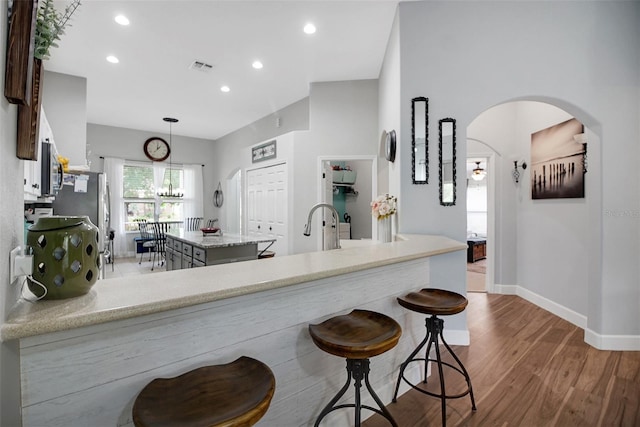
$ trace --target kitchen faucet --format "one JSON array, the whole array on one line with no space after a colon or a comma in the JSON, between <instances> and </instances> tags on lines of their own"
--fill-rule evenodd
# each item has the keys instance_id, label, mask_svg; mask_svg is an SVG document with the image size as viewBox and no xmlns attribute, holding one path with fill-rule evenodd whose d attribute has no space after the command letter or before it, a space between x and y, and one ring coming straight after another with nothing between
<instances>
[{"instance_id":1,"label":"kitchen faucet","mask_svg":"<svg viewBox=\"0 0 640 427\"><path fill-rule=\"evenodd\" d=\"M324 203L320 203L313 206L310 211L308 215L308 220L305 226L304 233L305 236L311 236L311 223L313 214L317 209L322 207L330 209L332 212L334 227L333 231L334 235L333 243L329 249L340 249L339 234L339 215L336 209L330 204Z\"/></svg>"}]
</instances>

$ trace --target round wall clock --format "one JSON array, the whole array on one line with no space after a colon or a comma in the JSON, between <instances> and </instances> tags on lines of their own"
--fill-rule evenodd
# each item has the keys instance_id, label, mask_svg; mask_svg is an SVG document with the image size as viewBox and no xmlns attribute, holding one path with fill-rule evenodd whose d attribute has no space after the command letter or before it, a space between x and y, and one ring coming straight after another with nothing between
<instances>
[{"instance_id":1,"label":"round wall clock","mask_svg":"<svg viewBox=\"0 0 640 427\"><path fill-rule=\"evenodd\" d=\"M396 134L395 130L391 130L390 132L386 133L385 142L385 156L388 161L394 162L396 154Z\"/></svg>"},{"instance_id":2,"label":"round wall clock","mask_svg":"<svg viewBox=\"0 0 640 427\"><path fill-rule=\"evenodd\" d=\"M170 148L168 143L164 139L157 137L151 137L145 141L143 149L145 154L150 160L155 161L164 161L169 157L170 153Z\"/></svg>"}]
</instances>

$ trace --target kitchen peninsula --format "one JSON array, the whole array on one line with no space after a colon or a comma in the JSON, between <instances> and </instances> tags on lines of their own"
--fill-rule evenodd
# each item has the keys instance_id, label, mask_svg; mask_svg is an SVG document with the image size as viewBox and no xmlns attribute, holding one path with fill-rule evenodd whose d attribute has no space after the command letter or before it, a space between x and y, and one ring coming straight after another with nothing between
<instances>
[{"instance_id":1,"label":"kitchen peninsula","mask_svg":"<svg viewBox=\"0 0 640 427\"><path fill-rule=\"evenodd\" d=\"M458 256L449 253L466 250L466 244L442 236L404 235L393 242L218 265L139 276L129 276L98 281L89 294L73 299L32 303L21 301L14 307L1 331L2 340L14 342L19 361L19 389L23 425L72 426L97 425L130 426L133 401L141 389L154 378L175 376L199 366L229 362L243 355L257 358L270 366L276 377L276 391L269 410L261 422L265 426L309 426L322 406L344 382L344 359L328 356L315 347L307 332L308 325L357 308L379 311L393 317L404 329L398 346L376 359L371 383L386 404L390 402L399 365L424 334L424 319L405 310L396 303L396 297L430 285L430 256ZM351 425L352 420L339 410L331 418L331 426ZM416 369L407 369L406 377L418 380L421 367L416 363ZM460 262L464 264L464 255L461 251Z\"/></svg>"},{"instance_id":2,"label":"kitchen peninsula","mask_svg":"<svg viewBox=\"0 0 640 427\"><path fill-rule=\"evenodd\" d=\"M180 229L166 234L166 267L167 271L241 261L257 259L259 254L258 243L273 243L276 238L256 238L233 234L206 234L200 231L187 231Z\"/></svg>"}]
</instances>

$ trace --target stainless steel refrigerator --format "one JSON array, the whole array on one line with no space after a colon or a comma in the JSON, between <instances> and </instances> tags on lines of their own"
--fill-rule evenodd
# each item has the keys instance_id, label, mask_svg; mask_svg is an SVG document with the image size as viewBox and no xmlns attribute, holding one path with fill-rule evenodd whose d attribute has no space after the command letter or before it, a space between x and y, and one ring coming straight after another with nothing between
<instances>
[{"instance_id":1,"label":"stainless steel refrigerator","mask_svg":"<svg viewBox=\"0 0 640 427\"><path fill-rule=\"evenodd\" d=\"M89 172L80 172L76 173L65 174L63 184L52 203L53 215L72 216L88 216L91 222L99 228L99 242L101 261L101 273L99 277L103 277L105 258L110 257L109 248L110 218L110 198L108 185L105 173Z\"/></svg>"}]
</instances>

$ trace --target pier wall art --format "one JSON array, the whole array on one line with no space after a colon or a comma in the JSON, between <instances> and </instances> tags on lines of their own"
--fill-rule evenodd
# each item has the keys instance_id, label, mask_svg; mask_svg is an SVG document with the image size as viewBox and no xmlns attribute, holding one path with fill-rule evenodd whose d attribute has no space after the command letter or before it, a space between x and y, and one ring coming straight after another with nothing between
<instances>
[{"instance_id":1,"label":"pier wall art","mask_svg":"<svg viewBox=\"0 0 640 427\"><path fill-rule=\"evenodd\" d=\"M585 188L584 181L586 145L581 137L584 133L584 125L574 118L531 134L531 157L532 169L530 173L531 181L531 191L532 199L585 198Z\"/></svg>"}]
</instances>

